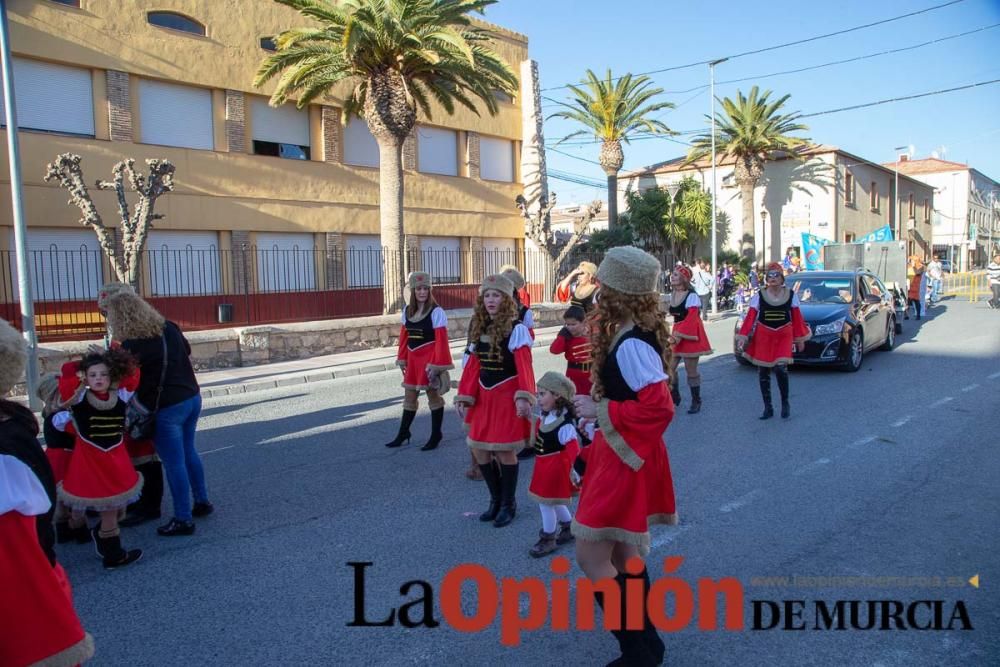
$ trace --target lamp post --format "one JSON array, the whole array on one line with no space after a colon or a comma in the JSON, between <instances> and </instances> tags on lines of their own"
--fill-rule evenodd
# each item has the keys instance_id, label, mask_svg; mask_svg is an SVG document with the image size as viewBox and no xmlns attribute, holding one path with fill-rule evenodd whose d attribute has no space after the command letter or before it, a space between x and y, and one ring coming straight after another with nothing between
<instances>
[{"instance_id":1,"label":"lamp post","mask_svg":"<svg viewBox=\"0 0 1000 667\"><path fill-rule=\"evenodd\" d=\"M896 158L894 172L895 185L894 186L894 196L895 200L894 205L894 228L895 240L899 242L901 230L899 220L899 204L898 179L899 173L898 169L900 158L900 151L907 151L906 156L910 157L914 151L913 145L908 146L894 147L893 151L896 151Z\"/></svg>"},{"instance_id":2,"label":"lamp post","mask_svg":"<svg viewBox=\"0 0 1000 667\"><path fill-rule=\"evenodd\" d=\"M762 245L762 254L761 259L763 267L766 267L768 262L767 223L768 213L763 203L762 203L760 214L762 222L762 233L761 237Z\"/></svg>"},{"instance_id":3,"label":"lamp post","mask_svg":"<svg viewBox=\"0 0 1000 667\"><path fill-rule=\"evenodd\" d=\"M677 261L676 250L676 239L675 202L675 198L680 189L680 182L672 182L666 186L667 191L670 199L670 225L671 247L671 272Z\"/></svg>"},{"instance_id":4,"label":"lamp post","mask_svg":"<svg viewBox=\"0 0 1000 667\"><path fill-rule=\"evenodd\" d=\"M717 188L716 165L716 143L714 77L714 67L728 60L727 57L709 62L710 76L710 93L711 145L711 200L712 204L711 211L711 263L713 279L717 272L717 230L716 196ZM711 296L711 311L713 316L718 315L717 291L713 289Z\"/></svg>"}]
</instances>

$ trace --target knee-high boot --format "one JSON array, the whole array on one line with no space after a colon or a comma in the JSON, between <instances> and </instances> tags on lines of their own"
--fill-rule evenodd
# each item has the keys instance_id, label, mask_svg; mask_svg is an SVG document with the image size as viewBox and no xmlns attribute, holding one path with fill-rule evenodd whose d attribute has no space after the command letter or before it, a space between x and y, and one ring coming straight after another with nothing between
<instances>
[{"instance_id":1,"label":"knee-high boot","mask_svg":"<svg viewBox=\"0 0 1000 667\"><path fill-rule=\"evenodd\" d=\"M760 389L764 404L764 410L759 419L763 420L770 419L774 414L772 403L770 372L769 367L759 367L758 374Z\"/></svg>"},{"instance_id":2,"label":"knee-high boot","mask_svg":"<svg viewBox=\"0 0 1000 667\"><path fill-rule=\"evenodd\" d=\"M498 466L492 460L485 464L479 464L479 468L481 472L483 479L486 483L490 496L490 503L488 509L478 517L481 522L489 522L495 520L500 511L501 495L501 480Z\"/></svg>"},{"instance_id":3,"label":"knee-high boot","mask_svg":"<svg viewBox=\"0 0 1000 667\"><path fill-rule=\"evenodd\" d=\"M681 394L679 388L679 383L676 375L671 379L670 388L670 392L672 400L675 406L679 406L682 400Z\"/></svg>"},{"instance_id":4,"label":"knee-high boot","mask_svg":"<svg viewBox=\"0 0 1000 667\"><path fill-rule=\"evenodd\" d=\"M416 415L416 410L411 410L404 408L398 433L394 439L385 445L386 447L395 448L409 442L410 438L410 427Z\"/></svg>"},{"instance_id":5,"label":"knee-high boot","mask_svg":"<svg viewBox=\"0 0 1000 667\"><path fill-rule=\"evenodd\" d=\"M516 513L516 493L519 465L515 463L514 465L500 464L501 472L501 501L500 510L494 521L494 527L503 527L511 523L515 517Z\"/></svg>"},{"instance_id":6,"label":"knee-high boot","mask_svg":"<svg viewBox=\"0 0 1000 667\"><path fill-rule=\"evenodd\" d=\"M694 414L700 412L702 405L701 400L700 385L698 386L691 386L690 389L692 400L691 405L688 410L688 414Z\"/></svg>"},{"instance_id":7,"label":"knee-high boot","mask_svg":"<svg viewBox=\"0 0 1000 667\"><path fill-rule=\"evenodd\" d=\"M428 451L437 448L442 439L442 427L444 410L443 406L431 409L432 432L429 440L421 447L421 451Z\"/></svg>"},{"instance_id":8,"label":"knee-high boot","mask_svg":"<svg viewBox=\"0 0 1000 667\"><path fill-rule=\"evenodd\" d=\"M787 419L790 415L789 390L789 378L787 368L775 367L775 375L778 386L781 399L781 417Z\"/></svg>"},{"instance_id":9,"label":"knee-high boot","mask_svg":"<svg viewBox=\"0 0 1000 667\"><path fill-rule=\"evenodd\" d=\"M645 667L659 664L652 650L647 644L644 630L626 630L626 620L627 614L623 611L627 609L626 584L628 577L625 573L618 573L615 578L619 588L621 605L618 610L609 610L605 605L604 594L600 591L595 592L594 596L605 615L616 614L617 623L619 630L610 630L618 643L621 654L618 658L608 663L607 667L617 666L624 667Z\"/></svg>"},{"instance_id":10,"label":"knee-high boot","mask_svg":"<svg viewBox=\"0 0 1000 667\"><path fill-rule=\"evenodd\" d=\"M136 526L148 521L160 518L164 487L162 465L160 461L154 460L136 466L136 470L142 475L144 482L139 500L129 506L127 516L119 522L119 526L126 527Z\"/></svg>"}]
</instances>

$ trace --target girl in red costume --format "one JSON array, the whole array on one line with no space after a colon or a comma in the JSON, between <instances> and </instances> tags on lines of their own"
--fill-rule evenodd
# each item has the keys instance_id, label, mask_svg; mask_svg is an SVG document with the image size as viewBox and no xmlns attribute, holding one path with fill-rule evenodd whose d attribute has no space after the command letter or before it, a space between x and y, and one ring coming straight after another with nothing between
<instances>
[{"instance_id":1,"label":"girl in red costume","mask_svg":"<svg viewBox=\"0 0 1000 667\"><path fill-rule=\"evenodd\" d=\"M139 496L144 478L133 468L124 440L126 405L138 384L139 375L132 356L122 349L113 349L101 354L90 354L81 361L64 365L60 386L60 395L69 408L53 416L53 426L76 437L74 452L64 478L58 486L59 499L75 510L95 509L101 514L101 521L92 531L98 553L107 569L128 565L141 557L142 551L138 549L126 551L121 547L118 512Z\"/></svg>"},{"instance_id":2,"label":"girl in red costume","mask_svg":"<svg viewBox=\"0 0 1000 667\"><path fill-rule=\"evenodd\" d=\"M737 344L743 347L743 356L758 368L759 383L765 409L759 419L770 419L774 414L771 399L770 373L773 367L781 398L781 418L790 417L788 365L793 362L793 350L802 351L805 341L811 337L811 333L801 314L798 296L784 285L784 275L780 264L773 262L767 266L765 277L765 287L751 298L747 314L736 338Z\"/></svg>"},{"instance_id":3,"label":"girl in red costume","mask_svg":"<svg viewBox=\"0 0 1000 667\"><path fill-rule=\"evenodd\" d=\"M632 576L643 579L645 591L649 588L648 572L630 576L624 569L628 558L645 556L650 548L649 525L678 523L669 459L662 437L674 414L667 381L670 364L670 333L659 306L660 264L654 257L634 247L611 248L596 274L601 287L592 319L593 395L575 397L578 417L596 420L596 430L586 461L586 476L572 530L577 542L577 561L591 580L614 579L619 586L621 599L625 605L627 579ZM614 632L622 653L618 665L654 665L662 662L664 645L646 614L642 630L627 630L622 622ZM620 609L605 608L603 594L596 596L605 613L623 622Z\"/></svg>"},{"instance_id":4,"label":"girl in red costume","mask_svg":"<svg viewBox=\"0 0 1000 667\"><path fill-rule=\"evenodd\" d=\"M556 299L561 302L581 307L588 315L594 306L594 297L597 290L597 286L595 277L597 273L597 266L591 262L583 261L576 268L557 285L556 294Z\"/></svg>"},{"instance_id":5,"label":"girl in red costume","mask_svg":"<svg viewBox=\"0 0 1000 667\"><path fill-rule=\"evenodd\" d=\"M564 375L551 371L544 374L537 382L537 398L542 414L536 422L533 448L537 453L528 494L539 503L542 516L542 529L539 534L539 540L528 553L537 558L553 552L561 545L573 541L571 529L572 516L568 507L576 490L570 479L570 471L579 451L579 444L572 401L576 392L574 384ZM559 531L557 535L557 520Z\"/></svg>"},{"instance_id":6,"label":"girl in red costume","mask_svg":"<svg viewBox=\"0 0 1000 667\"><path fill-rule=\"evenodd\" d=\"M30 665L66 666L79 664L92 657L94 651L93 638L84 631L73 608L68 579L55 558L51 520L56 491L51 468L37 440L38 424L30 410L16 403L0 398L0 620L0 665L7 667L24 667ZM0 319L0 397L4 396L23 375L26 359L25 339L6 322Z\"/></svg>"},{"instance_id":7,"label":"girl in red costume","mask_svg":"<svg viewBox=\"0 0 1000 667\"><path fill-rule=\"evenodd\" d=\"M412 272L407 279L411 297L403 313L399 341L397 364L403 371L404 402L402 420L396 437L384 446L392 448L399 447L410 439L410 428L418 408L418 396L421 391L426 392L432 420L432 432L428 441L421 447L422 452L435 449L441 441L444 405L441 395L447 392L450 386L450 381L447 371L453 367L448 338L448 322L446 313L433 299L431 276L425 272Z\"/></svg>"},{"instance_id":8,"label":"girl in red costume","mask_svg":"<svg viewBox=\"0 0 1000 667\"><path fill-rule=\"evenodd\" d=\"M683 358L685 367L687 382L691 392L692 401L688 413L693 415L701 410L700 376L698 366L700 356L711 354L712 350L701 317L701 299L691 287L692 271L683 265L677 267L670 275L669 313L673 318L671 341L673 346L670 373L671 382L670 386L671 396L675 406L679 406L682 400L679 389L678 367Z\"/></svg>"},{"instance_id":9,"label":"girl in red costume","mask_svg":"<svg viewBox=\"0 0 1000 667\"><path fill-rule=\"evenodd\" d=\"M513 283L501 275L490 275L483 280L470 326L469 355L465 364L455 402L459 416L469 424L467 443L472 450L490 492L490 506L480 517L481 522L492 521L495 527L507 526L516 514L515 498L518 474L517 451L526 445L530 435L531 408L535 401L535 386L531 353L531 338L526 327L518 322ZM496 457L498 465L491 463L491 455Z\"/></svg>"},{"instance_id":10,"label":"girl in red costume","mask_svg":"<svg viewBox=\"0 0 1000 667\"><path fill-rule=\"evenodd\" d=\"M591 367L590 340L584 310L578 306L572 306L563 314L564 326L559 332L550 347L549 352L556 355L564 355L567 361L566 376L572 381L576 388L576 393L580 394L589 395L592 387L590 376Z\"/></svg>"}]
</instances>

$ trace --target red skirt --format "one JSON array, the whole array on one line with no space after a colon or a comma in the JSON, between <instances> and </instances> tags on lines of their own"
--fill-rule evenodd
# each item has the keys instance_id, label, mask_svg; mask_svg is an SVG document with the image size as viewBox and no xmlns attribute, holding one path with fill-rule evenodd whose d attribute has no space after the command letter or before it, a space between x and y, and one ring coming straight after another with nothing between
<instances>
[{"instance_id":1,"label":"red skirt","mask_svg":"<svg viewBox=\"0 0 1000 667\"><path fill-rule=\"evenodd\" d=\"M94 652L93 639L85 633L73 608L65 575L60 566L52 567L38 543L35 518L11 511L0 516L0 592L0 655L0 665L7 667L22 667L42 662L47 665L76 665L92 657Z\"/></svg>"},{"instance_id":2,"label":"red skirt","mask_svg":"<svg viewBox=\"0 0 1000 667\"><path fill-rule=\"evenodd\" d=\"M89 444L78 438L72 459L64 479L58 486L59 499L74 509L94 509L100 511L121 508L138 498L143 484L142 476L134 468L126 448L120 445L106 451Z\"/></svg>"},{"instance_id":3,"label":"red skirt","mask_svg":"<svg viewBox=\"0 0 1000 667\"><path fill-rule=\"evenodd\" d=\"M562 451L545 455L536 455L528 495L541 504L550 505L568 505L579 490L570 482L570 471L578 450L575 447L568 447Z\"/></svg>"},{"instance_id":4,"label":"red skirt","mask_svg":"<svg viewBox=\"0 0 1000 667\"><path fill-rule=\"evenodd\" d=\"M530 436L531 421L516 416L515 396L519 386L516 377L507 380L490 389L480 386L476 404L469 409L468 414L469 431L467 441L469 448L492 451L517 451L525 446Z\"/></svg>"},{"instance_id":5,"label":"red skirt","mask_svg":"<svg viewBox=\"0 0 1000 667\"><path fill-rule=\"evenodd\" d=\"M648 455L639 471L634 471L624 463L609 445L602 432L598 430L589 449L585 479L573 525L573 534L578 538L595 541L608 540L636 545L642 555L646 555L650 549L649 526L655 524L673 525L678 523L673 485L667 452L662 440L651 444Z\"/></svg>"},{"instance_id":6,"label":"red skirt","mask_svg":"<svg viewBox=\"0 0 1000 667\"><path fill-rule=\"evenodd\" d=\"M57 484L64 479L72 458L73 450L60 448L46 448L45 453L54 474L54 480Z\"/></svg>"},{"instance_id":7,"label":"red skirt","mask_svg":"<svg viewBox=\"0 0 1000 667\"><path fill-rule=\"evenodd\" d=\"M678 343L674 345L672 350L674 355L680 357L696 357L711 354L713 351L709 342L706 330L700 317L694 317L693 314L684 319L684 325L688 324L687 320L692 318L693 324L688 326L683 335L690 335L694 333L696 339L684 338L680 338Z\"/></svg>"},{"instance_id":8,"label":"red skirt","mask_svg":"<svg viewBox=\"0 0 1000 667\"><path fill-rule=\"evenodd\" d=\"M415 389L422 390L428 387L427 367L433 356L435 348L434 343L427 343L414 350L407 350L407 358L406 367L403 374L403 379L402 386L408 389Z\"/></svg>"},{"instance_id":9,"label":"red skirt","mask_svg":"<svg viewBox=\"0 0 1000 667\"><path fill-rule=\"evenodd\" d=\"M758 324L749 342L744 348L743 356L753 364L759 366L772 367L778 364L791 364L793 360L793 326L790 322L778 328L774 329Z\"/></svg>"},{"instance_id":10,"label":"red skirt","mask_svg":"<svg viewBox=\"0 0 1000 667\"><path fill-rule=\"evenodd\" d=\"M576 388L576 392L583 395L590 396L592 385L590 371L586 371L572 368L567 368L566 375L573 383Z\"/></svg>"}]
</instances>

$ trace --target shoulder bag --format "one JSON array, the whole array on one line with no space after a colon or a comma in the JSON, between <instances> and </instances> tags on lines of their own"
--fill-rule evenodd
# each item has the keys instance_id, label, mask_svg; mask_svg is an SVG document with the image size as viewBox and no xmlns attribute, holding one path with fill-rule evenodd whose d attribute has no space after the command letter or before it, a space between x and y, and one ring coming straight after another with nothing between
<instances>
[{"instance_id":1,"label":"shoulder bag","mask_svg":"<svg viewBox=\"0 0 1000 667\"><path fill-rule=\"evenodd\" d=\"M168 360L168 355L166 339L166 329L165 327L162 338L163 346L163 362L154 405L151 410L140 402L138 396L138 391L132 396L127 406L125 419L126 431L134 441L147 440L154 438L156 427L156 416L164 384Z\"/></svg>"}]
</instances>

